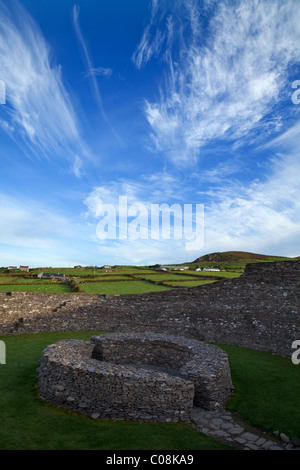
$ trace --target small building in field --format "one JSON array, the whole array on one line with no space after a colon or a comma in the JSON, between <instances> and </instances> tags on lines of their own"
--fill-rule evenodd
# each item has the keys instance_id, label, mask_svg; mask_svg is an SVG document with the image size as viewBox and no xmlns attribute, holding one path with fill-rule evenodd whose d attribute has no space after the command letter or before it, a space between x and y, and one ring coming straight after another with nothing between
<instances>
[{"instance_id":1,"label":"small building in field","mask_svg":"<svg viewBox=\"0 0 300 470\"><path fill-rule=\"evenodd\" d=\"M166 271L164 272L168 271L168 268L163 266L159 266L158 269L158 271Z\"/></svg>"},{"instance_id":2,"label":"small building in field","mask_svg":"<svg viewBox=\"0 0 300 470\"><path fill-rule=\"evenodd\" d=\"M22 272L29 272L29 266L20 266L19 270Z\"/></svg>"},{"instance_id":3,"label":"small building in field","mask_svg":"<svg viewBox=\"0 0 300 470\"><path fill-rule=\"evenodd\" d=\"M218 268L204 268L203 271L210 271L217 272L221 270Z\"/></svg>"}]
</instances>

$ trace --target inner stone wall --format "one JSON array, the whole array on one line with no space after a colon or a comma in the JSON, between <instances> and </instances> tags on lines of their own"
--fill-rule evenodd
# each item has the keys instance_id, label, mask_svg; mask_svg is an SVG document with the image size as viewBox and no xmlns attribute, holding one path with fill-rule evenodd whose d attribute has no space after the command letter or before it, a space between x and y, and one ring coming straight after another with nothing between
<instances>
[{"instance_id":1,"label":"inner stone wall","mask_svg":"<svg viewBox=\"0 0 300 470\"><path fill-rule=\"evenodd\" d=\"M125 342L122 335L111 335L107 336L91 337L95 343L95 347L92 355L99 360L111 362L118 364L153 365L173 369L179 369L191 359L193 351L181 342L171 341L168 335L165 341L159 336L155 335L147 335L147 344L146 346L144 337L137 334L128 334L128 340Z\"/></svg>"},{"instance_id":2,"label":"inner stone wall","mask_svg":"<svg viewBox=\"0 0 300 470\"><path fill-rule=\"evenodd\" d=\"M39 370L38 384L41 398L57 406L96 418L118 420L153 421L167 422L190 421L193 407L194 387L192 382L179 377L171 376L162 371L153 371L142 369L137 369L134 365L126 366L97 360L91 357L91 343L78 340L64 340L50 346L44 350Z\"/></svg>"},{"instance_id":3,"label":"inner stone wall","mask_svg":"<svg viewBox=\"0 0 300 470\"><path fill-rule=\"evenodd\" d=\"M145 331L175 334L206 341L238 345L289 357L293 351L291 347L293 341L300 339L300 261L286 261L271 263L254 263L246 266L245 272L240 278L224 280L205 286L149 294L114 296L74 294L0 293L0 335L10 334L33 333L48 331L78 331L83 330L124 332L128 331L141 332Z\"/></svg>"}]
</instances>

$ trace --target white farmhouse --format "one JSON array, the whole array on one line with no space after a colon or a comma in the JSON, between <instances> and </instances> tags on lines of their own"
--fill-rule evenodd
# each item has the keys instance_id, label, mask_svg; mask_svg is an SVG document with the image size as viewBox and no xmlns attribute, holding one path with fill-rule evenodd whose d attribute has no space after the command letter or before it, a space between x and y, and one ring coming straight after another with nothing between
<instances>
[{"instance_id":1,"label":"white farmhouse","mask_svg":"<svg viewBox=\"0 0 300 470\"><path fill-rule=\"evenodd\" d=\"M210 271L217 272L221 270L218 268L204 268L203 271Z\"/></svg>"}]
</instances>

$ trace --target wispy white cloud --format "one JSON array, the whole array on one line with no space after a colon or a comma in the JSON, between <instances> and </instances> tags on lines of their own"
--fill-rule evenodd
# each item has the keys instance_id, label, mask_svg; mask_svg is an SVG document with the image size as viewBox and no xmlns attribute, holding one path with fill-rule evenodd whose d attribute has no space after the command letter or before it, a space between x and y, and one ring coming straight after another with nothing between
<instances>
[{"instance_id":1,"label":"wispy white cloud","mask_svg":"<svg viewBox=\"0 0 300 470\"><path fill-rule=\"evenodd\" d=\"M68 218L58 214L43 203L39 203L33 199L24 198L21 200L17 197L7 195L2 193L0 204L0 216L2 223L2 229L0 237L0 243L27 248L35 248L38 250L48 249L46 250L54 249L60 238L71 238L74 232L74 223Z\"/></svg>"},{"instance_id":2,"label":"wispy white cloud","mask_svg":"<svg viewBox=\"0 0 300 470\"><path fill-rule=\"evenodd\" d=\"M191 253L186 251L182 241L174 240L161 240L157 241L153 240L128 240L124 241L120 240L112 241L108 244L98 246L98 252L104 264L112 264L112 259L115 264L142 265L165 264L172 264L177 261L178 263L192 261ZM198 256L197 254L194 258Z\"/></svg>"},{"instance_id":3,"label":"wispy white cloud","mask_svg":"<svg viewBox=\"0 0 300 470\"><path fill-rule=\"evenodd\" d=\"M264 163L264 175L249 182L242 182L231 177L235 169L231 165L221 164L213 170L209 170L205 174L191 173L189 177L165 173L159 173L144 177L137 182L127 180L110 182L93 190L85 200L88 220L99 220L104 204L111 204L118 209L118 196L128 195L128 204L142 203L149 209L151 203L179 203L204 204L204 245L194 245L193 251L186 249L185 240L151 240L113 240L103 243L94 236L94 241L105 256L108 263L109 258L114 259L116 255L120 263L122 258L127 262L144 264L191 261L201 254L217 251L238 250L251 251L271 255L300 256L300 189L299 184L300 164L299 158L300 128L298 122L294 127L269 143L268 150L273 156ZM206 182L205 190L202 192L202 185Z\"/></svg>"},{"instance_id":4,"label":"wispy white cloud","mask_svg":"<svg viewBox=\"0 0 300 470\"><path fill-rule=\"evenodd\" d=\"M72 15L73 23L75 32L81 48L83 52L84 59L86 64L86 76L90 77L93 91L97 105L100 111L103 120L113 133L116 138L120 141L120 137L113 126L108 116L104 107L102 98L98 84L96 79L97 75L109 74L111 73L111 69L99 67L100 68L95 68L94 66L89 52L80 26L79 18L79 14L80 10L77 4L73 6Z\"/></svg>"},{"instance_id":5,"label":"wispy white cloud","mask_svg":"<svg viewBox=\"0 0 300 470\"><path fill-rule=\"evenodd\" d=\"M73 163L72 170L75 176L79 178L81 176L82 166L83 164L81 158L77 156L76 155Z\"/></svg>"},{"instance_id":6,"label":"wispy white cloud","mask_svg":"<svg viewBox=\"0 0 300 470\"><path fill-rule=\"evenodd\" d=\"M84 75L85 78L93 76L103 76L108 78L111 77L112 73L112 69L110 68L100 67L94 68L96 67L93 67L87 71Z\"/></svg>"},{"instance_id":7,"label":"wispy white cloud","mask_svg":"<svg viewBox=\"0 0 300 470\"><path fill-rule=\"evenodd\" d=\"M128 205L132 205L141 203L148 208L153 204L167 204L171 201L179 202L183 204L188 200L184 198L187 194L183 184L173 175L166 172L160 172L149 175L141 175L138 181L131 179L122 179L112 180L105 184L95 187L88 195L84 201L87 208L87 216L97 217L101 211L103 204L111 204L117 207L119 202L119 196L127 196ZM180 186L180 192L178 190Z\"/></svg>"},{"instance_id":8,"label":"wispy white cloud","mask_svg":"<svg viewBox=\"0 0 300 470\"><path fill-rule=\"evenodd\" d=\"M0 235L0 266L28 264L32 267L37 266L73 266L77 264L95 264L94 253L94 247L90 240L91 229L88 223L77 214L60 210L50 202L37 200L33 197L24 196L20 197L16 192L10 195L0 192L0 217L2 229Z\"/></svg>"},{"instance_id":9,"label":"wispy white cloud","mask_svg":"<svg viewBox=\"0 0 300 470\"><path fill-rule=\"evenodd\" d=\"M131 262L145 263L162 262L167 259L171 262L172 256L177 255L182 257L192 250L195 242L199 251L203 234L202 204L184 198L185 194L184 185L173 176L166 173L159 173L151 176L143 176L138 182L129 180L113 181L93 189L84 202L88 208L85 217L89 220L94 220L95 228L93 239L101 248L101 253L115 258L120 255L128 262L131 256ZM97 230L98 223L101 223L101 234ZM106 235L103 230L105 225ZM189 207L184 205L189 203Z\"/></svg>"},{"instance_id":10,"label":"wispy white cloud","mask_svg":"<svg viewBox=\"0 0 300 470\"><path fill-rule=\"evenodd\" d=\"M205 251L220 251L233 249L288 256L299 256L300 252L299 242L300 238L300 192L298 176L300 172L299 151L300 133L297 134L298 143L294 139L294 150L274 155L266 168L266 175L264 179L253 181L249 184L226 184L221 187L216 187L210 194L211 201L206 205L205 218ZM290 150L291 144L286 134L286 140L281 142Z\"/></svg>"},{"instance_id":11,"label":"wispy white cloud","mask_svg":"<svg viewBox=\"0 0 300 470\"><path fill-rule=\"evenodd\" d=\"M26 143L28 154L50 158L62 157L72 161L75 152L85 157L88 153L80 134L80 127L72 101L71 97L64 85L60 66L53 64L51 58L51 51L36 23L23 7L17 2L10 2L11 9L1 0L0 5L0 47L1 79L6 83L6 105L1 107L1 112L4 117L1 121L1 127L18 143ZM24 144L22 148L26 152Z\"/></svg>"},{"instance_id":12,"label":"wispy white cloud","mask_svg":"<svg viewBox=\"0 0 300 470\"><path fill-rule=\"evenodd\" d=\"M137 68L140 69L154 56L159 54L165 38L165 32L160 29L156 28L156 16L159 9L157 0L152 0L150 5L151 9L150 14L150 19L148 24L145 28L141 39L135 51L132 56L132 60Z\"/></svg>"},{"instance_id":13,"label":"wispy white cloud","mask_svg":"<svg viewBox=\"0 0 300 470\"><path fill-rule=\"evenodd\" d=\"M300 12L300 3L296 0L280 1L246 0L205 2L201 10L198 2L191 0L186 2L174 1L171 7L168 1L153 2L149 22L145 29L141 40L133 56L134 63L139 70L155 57L162 59L166 66L166 82L160 84L159 97L156 101L145 100L145 115L152 129L152 137L155 148L162 151L176 165L192 163L197 159L200 150L208 143L223 139L233 142L248 137L259 128L260 134L269 134L271 129L278 130L282 124L282 115L278 112L265 122L264 118L271 113L285 95L288 88L288 68L298 62L300 50L300 28L298 19ZM206 7L212 14L209 24L205 24Z\"/></svg>"}]
</instances>

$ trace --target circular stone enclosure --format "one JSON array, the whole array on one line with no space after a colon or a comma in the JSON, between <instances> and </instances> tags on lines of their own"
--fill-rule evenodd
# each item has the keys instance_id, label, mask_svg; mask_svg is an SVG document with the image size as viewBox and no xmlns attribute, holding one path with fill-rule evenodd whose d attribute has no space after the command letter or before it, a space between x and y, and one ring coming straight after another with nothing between
<instances>
[{"instance_id":1,"label":"circular stone enclosure","mask_svg":"<svg viewBox=\"0 0 300 470\"><path fill-rule=\"evenodd\" d=\"M55 405L97 418L119 420L152 421L167 422L190 421L193 405L208 409L222 408L233 393L233 388L227 354L219 348L193 339L163 334L149 333L113 333L92 337L90 342L79 340L63 340L47 347L43 352L39 369L38 384L41 398Z\"/></svg>"}]
</instances>

